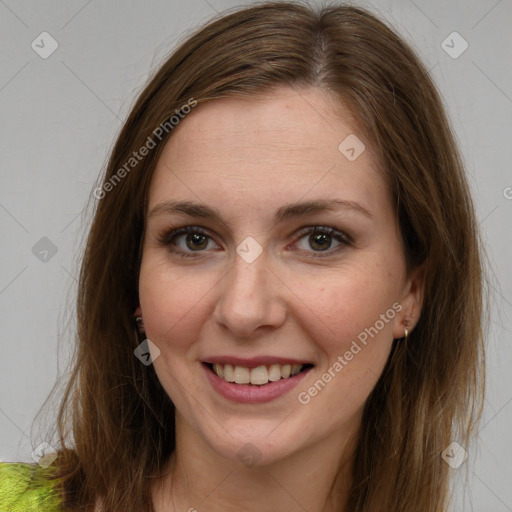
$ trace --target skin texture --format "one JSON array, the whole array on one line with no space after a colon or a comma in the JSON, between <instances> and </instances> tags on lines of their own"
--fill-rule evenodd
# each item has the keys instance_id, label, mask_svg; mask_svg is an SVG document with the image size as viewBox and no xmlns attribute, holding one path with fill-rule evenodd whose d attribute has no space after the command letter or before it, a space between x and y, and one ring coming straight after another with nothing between
<instances>
[{"instance_id":1,"label":"skin texture","mask_svg":"<svg viewBox=\"0 0 512 512\"><path fill-rule=\"evenodd\" d=\"M200 105L179 124L162 152L151 182L139 288L146 335L162 351L153 363L159 379L176 406L176 451L169 463L169 474L154 488L155 510L289 510L328 511L344 507L343 494L349 484L350 459L364 404L380 376L395 338L404 337L404 321L411 321L410 332L421 309L421 274L417 271L408 274L394 208L383 171L348 110L328 93L319 88L296 90L284 88L250 99L225 98ZM219 354L250 358L265 355L306 360L315 365L296 388L266 404L237 404L218 395L207 380L202 361ZM347 352L358 335L381 319L383 326L353 358L306 405L297 400L298 393L306 391ZM274 212L285 204L321 199L340 199L359 203L371 216L349 207L274 221ZM172 200L200 202L218 210L224 221L153 210L158 204ZM201 226L208 236L198 252L183 234L167 245L160 239L173 229L192 225ZM329 236L321 242L327 251L320 251L309 233L297 233L304 226L330 226L352 238L348 245ZM351 162L337 148L349 134L356 134L367 147L357 159ZM247 236L253 237L264 251L250 264L235 251ZM258 463L248 468L236 456L248 442L256 447ZM398 303L401 310L391 317L385 313ZM338 498L331 498L333 485ZM193 257L179 257L186 252Z\"/></svg>"}]
</instances>

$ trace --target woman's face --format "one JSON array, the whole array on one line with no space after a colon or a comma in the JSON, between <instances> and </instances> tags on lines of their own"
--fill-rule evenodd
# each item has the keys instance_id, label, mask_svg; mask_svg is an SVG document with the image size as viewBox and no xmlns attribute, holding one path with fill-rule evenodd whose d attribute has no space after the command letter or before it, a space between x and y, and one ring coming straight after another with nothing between
<instances>
[{"instance_id":1,"label":"woman's face","mask_svg":"<svg viewBox=\"0 0 512 512\"><path fill-rule=\"evenodd\" d=\"M370 146L343 107L319 87L296 91L287 87L257 98L215 100L197 107L176 127L158 162L151 183L139 287L146 336L161 350L153 365L160 381L177 408L177 432L192 432L201 446L228 458L270 463L325 442L338 446L358 429L364 404L384 368L394 338L404 337L404 320L418 311L419 280L408 275L390 192Z\"/></svg>"}]
</instances>

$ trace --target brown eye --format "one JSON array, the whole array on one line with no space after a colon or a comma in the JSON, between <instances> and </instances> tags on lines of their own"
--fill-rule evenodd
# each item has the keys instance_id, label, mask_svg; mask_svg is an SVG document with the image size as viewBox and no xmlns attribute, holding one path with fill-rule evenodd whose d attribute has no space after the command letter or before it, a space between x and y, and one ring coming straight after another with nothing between
<instances>
[{"instance_id":1,"label":"brown eye","mask_svg":"<svg viewBox=\"0 0 512 512\"><path fill-rule=\"evenodd\" d=\"M309 243L312 248L319 251L323 251L329 249L332 242L332 238L330 235L322 233L313 234L309 235Z\"/></svg>"},{"instance_id":2,"label":"brown eye","mask_svg":"<svg viewBox=\"0 0 512 512\"><path fill-rule=\"evenodd\" d=\"M218 249L219 247L209 235L197 226L186 226L186 227L175 229L165 233L158 237L160 244L164 246L169 247L172 252L182 256L193 256L193 253L201 253L206 249Z\"/></svg>"},{"instance_id":3,"label":"brown eye","mask_svg":"<svg viewBox=\"0 0 512 512\"><path fill-rule=\"evenodd\" d=\"M187 247L192 250L196 250L205 249L208 243L208 237L202 234L195 233L187 234L185 239Z\"/></svg>"},{"instance_id":4,"label":"brown eye","mask_svg":"<svg viewBox=\"0 0 512 512\"><path fill-rule=\"evenodd\" d=\"M312 256L316 256L316 253L325 253L326 256L342 250L348 246L352 246L352 240L348 235L329 226L309 226L300 230L299 235L299 239L296 245L301 251L309 252Z\"/></svg>"}]
</instances>

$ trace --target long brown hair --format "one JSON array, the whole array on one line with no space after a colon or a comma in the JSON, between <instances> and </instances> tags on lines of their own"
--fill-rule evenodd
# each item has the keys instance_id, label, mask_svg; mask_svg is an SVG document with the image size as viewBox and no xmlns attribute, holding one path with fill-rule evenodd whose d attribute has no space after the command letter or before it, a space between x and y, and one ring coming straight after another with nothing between
<instances>
[{"instance_id":1,"label":"long brown hair","mask_svg":"<svg viewBox=\"0 0 512 512\"><path fill-rule=\"evenodd\" d=\"M136 101L111 153L84 255L79 282L77 351L72 373L59 413L58 432L62 448L56 461L68 510L87 509L101 496L105 512L151 512L150 486L152 477L158 476L175 447L173 425L174 407L159 382L152 366L143 365L132 353L139 342L134 333L133 313L138 303L138 273L149 182L165 141L173 134L171 125L157 138L154 131L173 116L183 117L184 106L230 96L248 96L283 85L295 88L318 86L332 92L351 108L388 174L409 268L425 265L424 308L407 344L394 345L384 372L366 403L354 463L353 481L347 509L351 512L428 512L445 510L449 493L449 468L440 454L454 439L466 447L481 410L483 387L482 271L480 246L474 210L459 154L435 86L414 52L385 24L366 11L352 6L331 6L317 10L297 3L273 2L239 10L207 24L179 46L154 75ZM130 161L134 153L147 144L150 137L155 144L142 160Z\"/></svg>"}]
</instances>

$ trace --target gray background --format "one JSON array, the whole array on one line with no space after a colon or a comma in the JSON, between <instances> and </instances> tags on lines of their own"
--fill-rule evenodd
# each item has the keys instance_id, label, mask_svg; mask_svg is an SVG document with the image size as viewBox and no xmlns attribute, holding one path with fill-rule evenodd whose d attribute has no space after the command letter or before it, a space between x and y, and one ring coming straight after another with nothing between
<instances>
[{"instance_id":1,"label":"gray background","mask_svg":"<svg viewBox=\"0 0 512 512\"><path fill-rule=\"evenodd\" d=\"M2 319L0 370L0 461L31 460L31 452L45 437L30 426L69 357L73 330L73 304L80 246L90 218L84 209L116 135L135 98L151 72L180 40L200 23L229 8L254 2L225 0L79 1L55 2L0 0L0 107L1 115L0 152L1 158L0 221L2 245L0 275L0 308ZM511 329L512 287L511 255L512 176L510 172L512 137L511 120L512 104L512 0L448 1L375 0L357 2L387 19L420 53L441 90L464 156L492 269L493 306L488 347L488 390L478 443L468 448L469 460L453 473L457 480L455 510L487 512L512 511L512 371ZM47 60L40 57L30 45L45 30L58 42L58 48ZM459 58L451 58L441 45L451 32L457 31L470 46ZM449 44L460 50L460 40ZM52 424L51 410L45 422Z\"/></svg>"}]
</instances>

